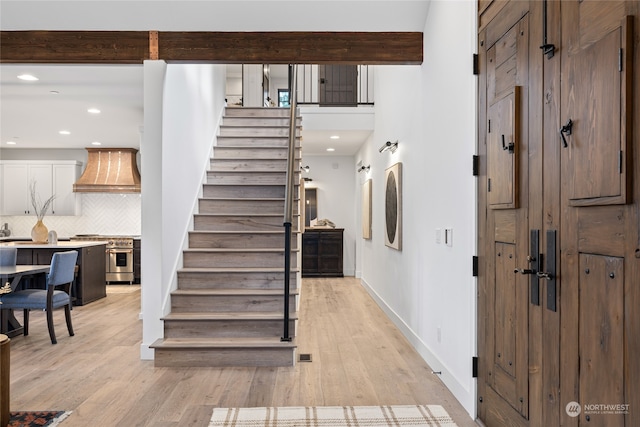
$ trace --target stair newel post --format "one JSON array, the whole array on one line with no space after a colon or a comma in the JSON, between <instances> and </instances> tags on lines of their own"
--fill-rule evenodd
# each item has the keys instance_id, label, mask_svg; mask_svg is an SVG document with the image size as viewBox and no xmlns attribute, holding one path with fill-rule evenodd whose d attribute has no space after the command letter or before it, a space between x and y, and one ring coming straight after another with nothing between
<instances>
[{"instance_id":1,"label":"stair newel post","mask_svg":"<svg viewBox=\"0 0 640 427\"><path fill-rule=\"evenodd\" d=\"M284 216L285 240L284 285L284 331L280 341L292 341L289 331L290 315L289 303L290 299L291 248L294 192L295 185L294 181L295 173L294 167L295 161L296 124L297 96L297 65L293 63L291 72L290 99L290 115L287 168L286 175L285 206Z\"/></svg>"}]
</instances>

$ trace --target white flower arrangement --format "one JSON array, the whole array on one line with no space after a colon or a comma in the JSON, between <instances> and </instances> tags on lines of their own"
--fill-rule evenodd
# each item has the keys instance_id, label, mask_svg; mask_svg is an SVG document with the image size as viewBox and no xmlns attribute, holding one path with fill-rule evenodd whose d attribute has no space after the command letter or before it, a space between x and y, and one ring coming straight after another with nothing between
<instances>
[{"instance_id":1,"label":"white flower arrangement","mask_svg":"<svg viewBox=\"0 0 640 427\"><path fill-rule=\"evenodd\" d=\"M55 197L55 195L53 195L47 199L44 203L42 203L36 192L36 182L32 181L30 187L31 203L35 211L38 221L42 221L48 209Z\"/></svg>"},{"instance_id":2,"label":"white flower arrangement","mask_svg":"<svg viewBox=\"0 0 640 427\"><path fill-rule=\"evenodd\" d=\"M11 292L12 290L9 282L6 282L6 284L4 286L0 287L0 295L6 294ZM2 304L2 302L0 299L0 304Z\"/></svg>"}]
</instances>

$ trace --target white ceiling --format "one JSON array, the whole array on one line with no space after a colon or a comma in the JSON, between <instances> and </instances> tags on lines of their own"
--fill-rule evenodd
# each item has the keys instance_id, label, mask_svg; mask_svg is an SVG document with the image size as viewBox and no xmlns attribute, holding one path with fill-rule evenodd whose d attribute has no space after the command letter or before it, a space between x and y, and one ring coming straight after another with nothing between
<instances>
[{"instance_id":1,"label":"white ceiling","mask_svg":"<svg viewBox=\"0 0 640 427\"><path fill-rule=\"evenodd\" d=\"M103 1L99 0L65 1L1 0L0 5L0 30L148 30L173 31L423 31L429 2L421 0L400 1L322 0L270 1L266 0L202 1ZM96 140L106 147L139 147L139 129L143 122L143 97L142 66L90 65L13 65L1 64L0 69L0 149L37 148L85 148ZM341 140L329 140L328 136L336 134L336 130L325 129L303 132L305 154L353 155L369 134L360 130L341 130ZM41 79L36 82L19 81L16 76L24 73L34 74ZM98 108L102 113L95 115L87 112L87 108ZM71 135L59 135L59 130L69 130ZM337 149L331 153L324 151L330 146ZM7 145L7 141L14 141L17 145Z\"/></svg>"}]
</instances>

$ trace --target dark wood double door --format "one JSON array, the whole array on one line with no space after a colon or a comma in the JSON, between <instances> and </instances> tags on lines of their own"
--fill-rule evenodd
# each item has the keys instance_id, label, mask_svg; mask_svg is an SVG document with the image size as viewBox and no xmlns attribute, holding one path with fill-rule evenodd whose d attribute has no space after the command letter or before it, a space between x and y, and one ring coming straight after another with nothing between
<instances>
[{"instance_id":1,"label":"dark wood double door","mask_svg":"<svg viewBox=\"0 0 640 427\"><path fill-rule=\"evenodd\" d=\"M640 245L639 222L640 169L639 128L640 95L637 63L638 2L572 1L539 1L479 2L479 207L478 358L478 417L489 426L550 426L563 425L640 426L640 293ZM547 52L540 48L546 37Z\"/></svg>"}]
</instances>

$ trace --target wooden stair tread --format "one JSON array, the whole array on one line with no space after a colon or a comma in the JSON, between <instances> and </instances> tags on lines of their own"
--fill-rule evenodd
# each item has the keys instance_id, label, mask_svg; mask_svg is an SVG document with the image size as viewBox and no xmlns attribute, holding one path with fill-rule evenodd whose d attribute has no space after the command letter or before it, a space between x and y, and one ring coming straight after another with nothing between
<instances>
[{"instance_id":1,"label":"wooden stair tread","mask_svg":"<svg viewBox=\"0 0 640 427\"><path fill-rule=\"evenodd\" d=\"M212 320L283 320L283 313L271 312L222 312L218 313L200 312L187 312L185 313L171 313L161 319L162 320L176 320L189 321ZM292 312L290 315L290 320L298 320L298 316L297 312Z\"/></svg>"},{"instance_id":2,"label":"wooden stair tread","mask_svg":"<svg viewBox=\"0 0 640 427\"><path fill-rule=\"evenodd\" d=\"M238 289L229 288L225 289L178 289L172 292L171 295L188 296L284 296L284 291L280 289L250 289L242 288ZM298 289L290 289L290 295L298 295L299 293Z\"/></svg>"},{"instance_id":3,"label":"wooden stair tread","mask_svg":"<svg viewBox=\"0 0 640 427\"><path fill-rule=\"evenodd\" d=\"M295 338L291 341L281 341L279 337L265 337L263 338L202 338L198 339L176 338L158 339L149 347L153 348L172 349L193 348L198 348L202 349L211 348L296 348Z\"/></svg>"}]
</instances>

